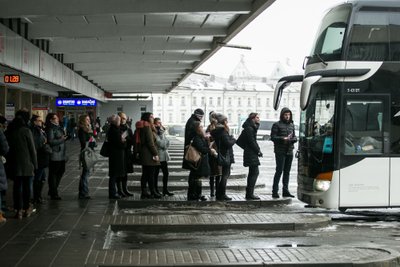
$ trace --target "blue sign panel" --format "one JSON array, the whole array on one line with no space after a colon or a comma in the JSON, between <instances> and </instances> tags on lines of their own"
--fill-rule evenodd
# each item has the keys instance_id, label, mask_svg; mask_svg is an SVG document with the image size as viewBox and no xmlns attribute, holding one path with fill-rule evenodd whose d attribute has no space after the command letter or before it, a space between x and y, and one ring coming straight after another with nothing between
<instances>
[{"instance_id":1,"label":"blue sign panel","mask_svg":"<svg viewBox=\"0 0 400 267\"><path fill-rule=\"evenodd\" d=\"M95 99L87 98L56 98L56 106L95 106L97 105L97 101Z\"/></svg>"}]
</instances>

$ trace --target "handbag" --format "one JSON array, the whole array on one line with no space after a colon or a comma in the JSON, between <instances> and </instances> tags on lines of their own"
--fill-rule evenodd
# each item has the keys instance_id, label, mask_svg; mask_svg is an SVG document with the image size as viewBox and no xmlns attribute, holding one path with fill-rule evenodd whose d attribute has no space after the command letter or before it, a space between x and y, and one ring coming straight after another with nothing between
<instances>
[{"instance_id":1,"label":"handbag","mask_svg":"<svg viewBox=\"0 0 400 267\"><path fill-rule=\"evenodd\" d=\"M88 170L89 169L93 167L99 160L99 159L95 151L91 148L86 145L86 147L82 150L80 155L80 159L84 168Z\"/></svg>"},{"instance_id":2,"label":"handbag","mask_svg":"<svg viewBox=\"0 0 400 267\"><path fill-rule=\"evenodd\" d=\"M191 168L196 170L199 166L201 161L201 154L192 144L192 140L189 145L186 146L186 152L184 158L184 159L186 162Z\"/></svg>"},{"instance_id":3,"label":"handbag","mask_svg":"<svg viewBox=\"0 0 400 267\"><path fill-rule=\"evenodd\" d=\"M106 140L105 140L102 145L101 149L100 150L100 155L104 157L109 157L110 155L110 145L108 141Z\"/></svg>"},{"instance_id":4,"label":"handbag","mask_svg":"<svg viewBox=\"0 0 400 267\"><path fill-rule=\"evenodd\" d=\"M219 166L226 167L230 165L230 159L229 152L228 150L225 156L221 154L219 150L218 154L217 159L217 163ZM219 143L219 148L220 150L220 141Z\"/></svg>"}]
</instances>

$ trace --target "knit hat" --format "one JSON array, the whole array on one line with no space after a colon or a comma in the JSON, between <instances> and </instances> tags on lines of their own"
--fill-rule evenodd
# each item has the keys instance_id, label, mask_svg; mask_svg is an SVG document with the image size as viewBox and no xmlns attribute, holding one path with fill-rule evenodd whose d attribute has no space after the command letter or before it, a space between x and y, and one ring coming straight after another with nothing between
<instances>
[{"instance_id":1,"label":"knit hat","mask_svg":"<svg viewBox=\"0 0 400 267\"><path fill-rule=\"evenodd\" d=\"M204 111L201 109L199 108L195 110L194 113L196 115L204 116Z\"/></svg>"},{"instance_id":2,"label":"knit hat","mask_svg":"<svg viewBox=\"0 0 400 267\"><path fill-rule=\"evenodd\" d=\"M223 124L226 119L227 121L227 117L224 115L220 113L218 113L217 115L216 113L216 118L218 123L221 124Z\"/></svg>"}]
</instances>

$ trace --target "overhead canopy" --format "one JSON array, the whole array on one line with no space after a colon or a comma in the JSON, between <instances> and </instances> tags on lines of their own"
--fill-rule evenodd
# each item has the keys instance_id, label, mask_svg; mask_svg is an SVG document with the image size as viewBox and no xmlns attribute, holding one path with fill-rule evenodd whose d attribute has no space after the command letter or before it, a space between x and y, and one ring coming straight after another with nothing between
<instances>
[{"instance_id":1,"label":"overhead canopy","mask_svg":"<svg viewBox=\"0 0 400 267\"><path fill-rule=\"evenodd\" d=\"M49 40L49 54L62 54L63 62L72 64L74 69L106 91L119 93L126 92L142 93L151 92L168 92L187 76L194 71L223 45L231 40L235 35L276 0L113 0L34 0L3 0L0 12L0 18L19 18L28 23L27 39Z\"/></svg>"}]
</instances>

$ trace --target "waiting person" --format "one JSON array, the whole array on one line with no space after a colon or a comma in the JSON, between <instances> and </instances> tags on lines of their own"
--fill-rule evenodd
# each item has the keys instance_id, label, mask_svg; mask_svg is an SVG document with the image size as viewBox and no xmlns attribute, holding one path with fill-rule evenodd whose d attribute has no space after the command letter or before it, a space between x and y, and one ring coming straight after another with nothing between
<instances>
[{"instance_id":1,"label":"waiting person","mask_svg":"<svg viewBox=\"0 0 400 267\"><path fill-rule=\"evenodd\" d=\"M248 117L242 126L243 130L241 134L245 142L243 157L243 164L245 167L249 167L249 171L247 179L247 183L245 199L249 200L259 200L260 198L254 194L255 186L258 178L259 172L259 167L260 163L259 158L263 156L262 154L256 138L260 120L258 113L250 113Z\"/></svg>"},{"instance_id":2,"label":"waiting person","mask_svg":"<svg viewBox=\"0 0 400 267\"><path fill-rule=\"evenodd\" d=\"M97 117L95 122L95 126L97 134L100 138L101 135L101 121L100 117Z\"/></svg>"},{"instance_id":3,"label":"waiting person","mask_svg":"<svg viewBox=\"0 0 400 267\"><path fill-rule=\"evenodd\" d=\"M109 118L109 122L110 126L107 133L107 139L109 143L110 152L109 155L109 199L120 199L121 197L118 193L116 185L117 181L120 181L122 177L126 176L126 160L125 156L126 146L126 139L121 134L120 126L121 120L118 115L114 114Z\"/></svg>"},{"instance_id":4,"label":"waiting person","mask_svg":"<svg viewBox=\"0 0 400 267\"><path fill-rule=\"evenodd\" d=\"M232 198L226 195L226 189L227 181L230 176L231 170L231 166L234 162L234 156L232 148L236 141L236 140L233 136L229 134L229 129L227 117L222 114L217 114L216 116L217 120L217 124L215 129L211 131L211 134L217 147L217 152L227 159L230 165L222 166L222 176L220 181L217 186L216 191L216 200L232 200Z\"/></svg>"},{"instance_id":5,"label":"waiting person","mask_svg":"<svg viewBox=\"0 0 400 267\"><path fill-rule=\"evenodd\" d=\"M191 116L186 123L185 128L184 148L184 153L183 158L185 157L186 151L186 146L190 144L190 143L196 135L195 124L195 122L201 122L204 116L204 111L198 107ZM181 168L190 170L191 168L184 160Z\"/></svg>"},{"instance_id":6,"label":"waiting person","mask_svg":"<svg viewBox=\"0 0 400 267\"><path fill-rule=\"evenodd\" d=\"M31 181L34 175L34 172L37 167L37 156L32 133L28 127L29 117L29 112L24 110L20 110L16 112L15 117L8 127L6 132L5 132L10 149L7 155L7 165L9 177L14 180L13 193L14 208L16 212L15 218L20 219L23 217L29 217L33 211L31 204L30 206Z\"/></svg>"},{"instance_id":7,"label":"waiting person","mask_svg":"<svg viewBox=\"0 0 400 267\"><path fill-rule=\"evenodd\" d=\"M121 135L126 139L125 156L126 167L126 171L125 175L118 180L117 183L118 194L122 196L123 197L127 197L132 196L134 195L130 192L129 192L127 183L128 181L128 173L132 173L134 172L133 163L133 155L132 148L134 144L134 136L133 132L131 128L127 123L127 116L124 112L119 112L118 115L119 115L121 119L121 123L120 127Z\"/></svg>"},{"instance_id":8,"label":"waiting person","mask_svg":"<svg viewBox=\"0 0 400 267\"><path fill-rule=\"evenodd\" d=\"M155 118L154 123L157 135L156 136L156 141L160 162L160 166L156 166L155 169L154 184L155 182L155 192L160 193L158 189L158 177L161 168L163 175L163 189L162 194L165 196L173 196L173 193L169 192L168 187L169 170L168 169L168 162L170 158L168 150L170 143L169 139L165 136L165 129L161 122L161 118Z\"/></svg>"},{"instance_id":9,"label":"waiting person","mask_svg":"<svg viewBox=\"0 0 400 267\"><path fill-rule=\"evenodd\" d=\"M31 120L31 129L33 136L35 147L37 154L38 167L35 172L33 183L33 199L35 204L39 204L43 203L42 192L43 187L46 181L46 169L49 165L50 155L52 152L51 148L47 145L47 136L43 128L43 118L37 115L32 115Z\"/></svg>"},{"instance_id":10,"label":"waiting person","mask_svg":"<svg viewBox=\"0 0 400 267\"><path fill-rule=\"evenodd\" d=\"M202 125L201 126L201 121L196 121L192 124L194 124L195 135L193 138L192 145L195 149L201 153L201 159L199 165L197 169L190 169L189 180L188 182L189 184L187 196L187 200L192 201L196 201L200 200L203 201L207 201L207 199L202 193L202 179L209 177L210 173L209 156L210 155L215 157L217 154L216 150L209 147L209 144L206 138L206 135Z\"/></svg>"},{"instance_id":11,"label":"waiting person","mask_svg":"<svg viewBox=\"0 0 400 267\"><path fill-rule=\"evenodd\" d=\"M4 191L5 193L8 187L6 174L3 162L3 160L8 152L9 148L7 140L4 134L2 129L0 129L0 223L2 223L6 222L6 220L4 216L1 203L2 203L2 197Z\"/></svg>"},{"instance_id":12,"label":"waiting person","mask_svg":"<svg viewBox=\"0 0 400 267\"><path fill-rule=\"evenodd\" d=\"M49 167L48 181L49 191L49 195L52 200L61 200L61 197L59 196L58 189L61 179L65 172L66 156L66 147L65 142L67 138L64 134L63 128L60 125L58 116L54 113L49 113L46 117L45 129L47 136L47 141L51 148L52 148L52 152L50 156Z\"/></svg>"},{"instance_id":13,"label":"waiting person","mask_svg":"<svg viewBox=\"0 0 400 267\"><path fill-rule=\"evenodd\" d=\"M293 153L294 145L297 141L297 138L295 134L295 128L293 123L292 114L291 110L287 108L282 108L280 115L280 120L274 123L271 130L271 139L274 144L274 149L276 165L276 171L274 176L272 194L272 198L278 198L280 197L278 193L279 188L279 184L280 178L283 171L283 186L282 193L283 197L294 197L290 192L288 187L289 185L289 178L291 166L293 158Z\"/></svg>"},{"instance_id":14,"label":"waiting person","mask_svg":"<svg viewBox=\"0 0 400 267\"><path fill-rule=\"evenodd\" d=\"M216 190L221 179L222 170L221 166L218 166L216 157L209 157L210 171L209 183L210 189L210 197L214 197L215 195L215 190ZM209 134L216 128L218 122L216 117L217 113L213 111L212 110L209 114L209 119L210 123L207 128L206 131L206 135L209 139L209 141L211 144L214 140L213 136ZM214 141L212 148L216 149L218 153L218 151L216 145Z\"/></svg>"},{"instance_id":15,"label":"waiting person","mask_svg":"<svg viewBox=\"0 0 400 267\"><path fill-rule=\"evenodd\" d=\"M75 119L72 115L71 118L70 118L67 130L67 134L68 138L72 141L75 139L76 135L76 125L77 127Z\"/></svg>"},{"instance_id":16,"label":"waiting person","mask_svg":"<svg viewBox=\"0 0 400 267\"><path fill-rule=\"evenodd\" d=\"M78 136L80 143L81 149L81 153L86 147L86 146L90 147L90 144L93 143L94 136L91 127L90 119L88 115L82 115L79 117L78 124ZM91 199L89 193L88 178L89 180L90 171L83 163L82 165L82 172L80 178L78 192L78 198L81 199Z\"/></svg>"},{"instance_id":17,"label":"waiting person","mask_svg":"<svg viewBox=\"0 0 400 267\"><path fill-rule=\"evenodd\" d=\"M139 151L142 168L141 187L141 199L152 198L161 198L161 195L155 191L155 186L154 182L155 170L156 166L160 165L160 161L156 144L156 130L154 126L154 118L152 112L146 112L141 115L141 120L136 123L136 131L139 136L140 140L140 146ZM150 193L146 190L146 183L149 187Z\"/></svg>"}]
</instances>

